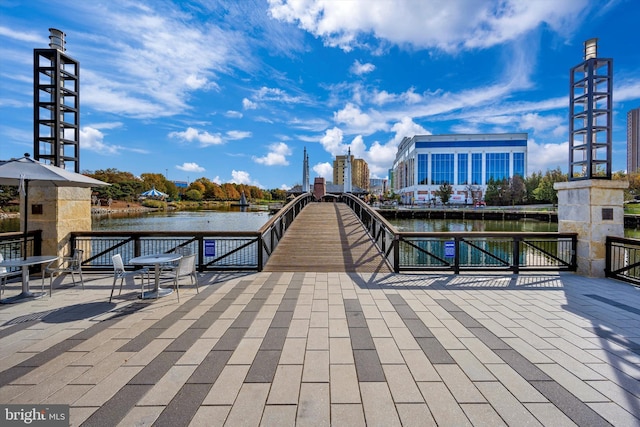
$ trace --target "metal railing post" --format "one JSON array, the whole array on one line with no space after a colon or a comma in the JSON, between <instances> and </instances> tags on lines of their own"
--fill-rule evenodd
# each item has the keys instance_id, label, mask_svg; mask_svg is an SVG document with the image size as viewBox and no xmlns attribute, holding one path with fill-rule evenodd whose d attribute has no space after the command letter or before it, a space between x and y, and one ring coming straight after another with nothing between
<instances>
[{"instance_id":1,"label":"metal railing post","mask_svg":"<svg viewBox=\"0 0 640 427\"><path fill-rule=\"evenodd\" d=\"M263 251L262 249L263 245L263 241L262 234L260 234L257 239L257 268L258 272L262 271L264 266L263 257Z\"/></svg>"},{"instance_id":2,"label":"metal railing post","mask_svg":"<svg viewBox=\"0 0 640 427\"><path fill-rule=\"evenodd\" d=\"M512 256L513 258L513 270L515 274L519 274L520 260L520 244L521 238L519 237L514 237L513 244Z\"/></svg>"},{"instance_id":3,"label":"metal railing post","mask_svg":"<svg viewBox=\"0 0 640 427\"><path fill-rule=\"evenodd\" d=\"M460 243L462 239L463 238L457 237L455 237L454 240L454 271L455 275L460 273Z\"/></svg>"},{"instance_id":4,"label":"metal railing post","mask_svg":"<svg viewBox=\"0 0 640 427\"><path fill-rule=\"evenodd\" d=\"M395 235L392 243L393 245L393 255L394 253L393 268L395 273L400 273L400 248L399 246L400 242L399 238L400 239L398 235Z\"/></svg>"},{"instance_id":5,"label":"metal railing post","mask_svg":"<svg viewBox=\"0 0 640 427\"><path fill-rule=\"evenodd\" d=\"M605 267L604 271L605 277L612 277L613 275L611 274L612 268L612 245L611 240L609 236L606 237L605 246Z\"/></svg>"}]
</instances>

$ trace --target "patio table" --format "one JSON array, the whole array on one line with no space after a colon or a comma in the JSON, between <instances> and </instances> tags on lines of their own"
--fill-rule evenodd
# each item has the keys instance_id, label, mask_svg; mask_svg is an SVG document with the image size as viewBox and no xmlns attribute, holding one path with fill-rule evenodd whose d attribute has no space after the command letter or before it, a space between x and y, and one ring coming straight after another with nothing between
<instances>
[{"instance_id":1,"label":"patio table","mask_svg":"<svg viewBox=\"0 0 640 427\"><path fill-rule=\"evenodd\" d=\"M141 299L148 299L162 297L166 296L172 293L174 289L166 288L160 288L159 284L161 265L164 264L177 261L182 258L182 255L177 253L164 253L160 254L153 254L130 258L129 263L135 265L153 265L155 270L155 278L154 289L151 291L146 291L141 294Z\"/></svg>"},{"instance_id":2,"label":"patio table","mask_svg":"<svg viewBox=\"0 0 640 427\"><path fill-rule=\"evenodd\" d=\"M19 302L29 299L39 298L46 294L46 292L31 292L29 289L29 267L35 265L49 263L59 258L58 256L50 255L44 255L40 256L30 256L25 258L7 259L1 262L0 263L0 267L22 267L22 292L15 296L10 297L0 301L0 302L5 304Z\"/></svg>"}]
</instances>

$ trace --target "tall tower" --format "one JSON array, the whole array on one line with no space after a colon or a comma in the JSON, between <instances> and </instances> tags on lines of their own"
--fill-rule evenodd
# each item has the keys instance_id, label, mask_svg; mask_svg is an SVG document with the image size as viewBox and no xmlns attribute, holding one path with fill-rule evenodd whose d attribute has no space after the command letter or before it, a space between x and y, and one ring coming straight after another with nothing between
<instances>
[{"instance_id":1,"label":"tall tower","mask_svg":"<svg viewBox=\"0 0 640 427\"><path fill-rule=\"evenodd\" d=\"M345 160L344 171L344 186L343 193L352 193L352 168L351 159L350 148L349 148L347 156Z\"/></svg>"},{"instance_id":2,"label":"tall tower","mask_svg":"<svg viewBox=\"0 0 640 427\"><path fill-rule=\"evenodd\" d=\"M76 173L80 173L79 158L79 62L71 58L65 54L65 34L61 31L50 27L50 49L34 49L34 158L49 164L72 170Z\"/></svg>"},{"instance_id":3,"label":"tall tower","mask_svg":"<svg viewBox=\"0 0 640 427\"><path fill-rule=\"evenodd\" d=\"M303 169L302 190L302 192L305 193L310 191L309 174L309 168L308 155L305 146L304 150Z\"/></svg>"},{"instance_id":4,"label":"tall tower","mask_svg":"<svg viewBox=\"0 0 640 427\"><path fill-rule=\"evenodd\" d=\"M597 51L597 38L587 40L584 44L584 61L571 69L570 78L569 162L569 180L598 179L612 179L612 98L613 60L609 58L598 58Z\"/></svg>"},{"instance_id":5,"label":"tall tower","mask_svg":"<svg viewBox=\"0 0 640 427\"><path fill-rule=\"evenodd\" d=\"M637 171L640 166L640 108L630 110L627 114L627 173L631 173Z\"/></svg>"}]
</instances>

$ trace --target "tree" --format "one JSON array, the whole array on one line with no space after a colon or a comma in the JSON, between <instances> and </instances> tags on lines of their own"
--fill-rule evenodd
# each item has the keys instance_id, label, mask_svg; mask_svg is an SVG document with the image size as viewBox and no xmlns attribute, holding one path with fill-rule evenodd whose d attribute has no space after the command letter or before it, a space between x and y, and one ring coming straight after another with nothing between
<instances>
[{"instance_id":1,"label":"tree","mask_svg":"<svg viewBox=\"0 0 640 427\"><path fill-rule=\"evenodd\" d=\"M201 201L203 197L201 192L195 189L190 189L185 192L184 197L186 200L197 201Z\"/></svg>"},{"instance_id":2,"label":"tree","mask_svg":"<svg viewBox=\"0 0 640 427\"><path fill-rule=\"evenodd\" d=\"M560 167L553 170L548 170L542 178L539 185L534 191L534 196L537 201L547 203L557 204L558 200L557 195L557 191L553 188L553 184L557 182L566 182L568 179L567 175L561 172Z\"/></svg>"},{"instance_id":3,"label":"tree","mask_svg":"<svg viewBox=\"0 0 640 427\"><path fill-rule=\"evenodd\" d=\"M436 191L436 196L440 198L440 199L443 204L447 204L453 192L453 188L452 187L448 182L444 182L444 183L440 185L438 189Z\"/></svg>"},{"instance_id":4,"label":"tree","mask_svg":"<svg viewBox=\"0 0 640 427\"><path fill-rule=\"evenodd\" d=\"M522 204L525 198L526 194L526 189L524 181L520 175L516 175L509 181L509 199L512 205Z\"/></svg>"},{"instance_id":5,"label":"tree","mask_svg":"<svg viewBox=\"0 0 640 427\"><path fill-rule=\"evenodd\" d=\"M286 196L286 191L281 189L273 189L269 192L271 192L272 200L286 200L287 194Z\"/></svg>"},{"instance_id":6,"label":"tree","mask_svg":"<svg viewBox=\"0 0 640 427\"><path fill-rule=\"evenodd\" d=\"M0 207L4 207L8 205L12 201L19 197L18 188L17 186L0 186Z\"/></svg>"},{"instance_id":7,"label":"tree","mask_svg":"<svg viewBox=\"0 0 640 427\"><path fill-rule=\"evenodd\" d=\"M231 183L225 183L221 186L226 196L226 200L239 200L240 198L240 193L237 191L235 186Z\"/></svg>"},{"instance_id":8,"label":"tree","mask_svg":"<svg viewBox=\"0 0 640 427\"><path fill-rule=\"evenodd\" d=\"M155 173L144 173L140 175L144 185L146 191L150 189L155 188L159 191L167 193L168 192L168 188L167 184L168 182L163 174Z\"/></svg>"},{"instance_id":9,"label":"tree","mask_svg":"<svg viewBox=\"0 0 640 427\"><path fill-rule=\"evenodd\" d=\"M535 189L539 186L542 178L542 171L532 173L529 177L527 177L524 181L526 192L525 196L528 203L534 203L536 200L534 194Z\"/></svg>"},{"instance_id":10,"label":"tree","mask_svg":"<svg viewBox=\"0 0 640 427\"><path fill-rule=\"evenodd\" d=\"M502 205L503 197L502 193L503 189L502 182L494 179L490 178L487 185L484 198L487 205Z\"/></svg>"}]
</instances>

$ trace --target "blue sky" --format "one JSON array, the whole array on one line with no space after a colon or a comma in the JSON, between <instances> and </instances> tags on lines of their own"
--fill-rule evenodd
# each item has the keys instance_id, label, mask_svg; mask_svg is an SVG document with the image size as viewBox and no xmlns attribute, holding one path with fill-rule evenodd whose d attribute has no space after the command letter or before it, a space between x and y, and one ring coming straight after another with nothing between
<instances>
[{"instance_id":1,"label":"blue sky","mask_svg":"<svg viewBox=\"0 0 640 427\"><path fill-rule=\"evenodd\" d=\"M108 0L76 1L0 0L0 158L5 159L33 151L33 48L48 48L48 27L58 28L67 34L67 54L80 62L81 171L113 168L134 173L163 173L171 180L192 181L203 176L217 182L247 183L265 188L288 188L302 181L303 147L308 149L312 179L319 175L331 180L333 157L351 152L369 163L372 177L385 178L402 137L418 134L525 132L529 135L528 173L560 166L566 172L568 161L568 101L569 69L582 61L584 40L599 38L599 57L614 58L614 120L613 171L626 169L626 113L640 106L640 51L636 34L640 15L640 2L629 0L259 0L222 1Z\"/></svg>"}]
</instances>

